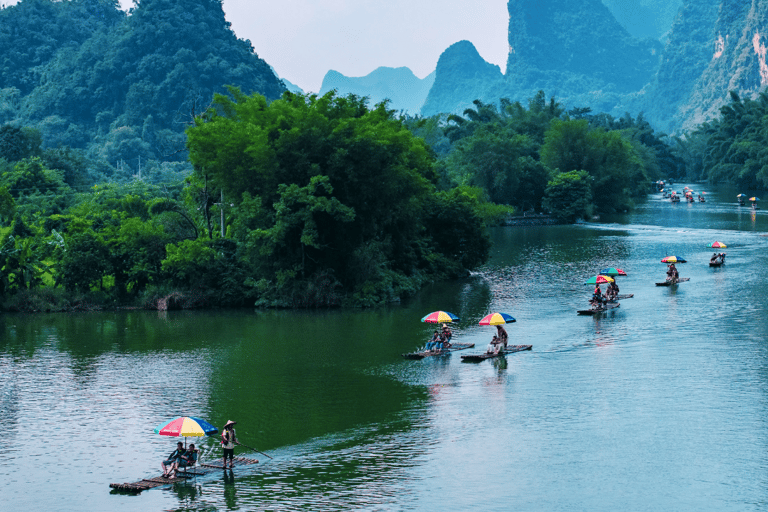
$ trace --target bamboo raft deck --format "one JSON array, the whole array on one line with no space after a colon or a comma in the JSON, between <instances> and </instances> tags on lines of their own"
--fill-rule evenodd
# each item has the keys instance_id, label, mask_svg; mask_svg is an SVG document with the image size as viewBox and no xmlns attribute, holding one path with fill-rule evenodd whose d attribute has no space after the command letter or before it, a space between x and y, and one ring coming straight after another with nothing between
<instances>
[{"instance_id":1,"label":"bamboo raft deck","mask_svg":"<svg viewBox=\"0 0 768 512\"><path fill-rule=\"evenodd\" d=\"M212 469L224 469L221 460L198 464L199 467L177 472L176 476L171 478L161 476L144 479L130 483L110 483L109 487L118 491L133 493L137 493L154 488L176 483L180 483L197 476L202 476L212 472ZM259 460L242 457L235 457L234 460L235 467L257 464Z\"/></svg>"},{"instance_id":2,"label":"bamboo raft deck","mask_svg":"<svg viewBox=\"0 0 768 512\"><path fill-rule=\"evenodd\" d=\"M613 302L611 303L607 303L600 307L586 310L577 310L577 315L594 315L605 312L612 309L620 307L620 303Z\"/></svg>"},{"instance_id":3,"label":"bamboo raft deck","mask_svg":"<svg viewBox=\"0 0 768 512\"><path fill-rule=\"evenodd\" d=\"M489 354L489 353L465 355L461 356L462 362L477 362L518 352L532 350L532 345L510 345L504 350L502 350L497 353Z\"/></svg>"},{"instance_id":4,"label":"bamboo raft deck","mask_svg":"<svg viewBox=\"0 0 768 512\"><path fill-rule=\"evenodd\" d=\"M446 355L456 351L463 350L474 347L476 345L473 343L453 343L451 347L449 348L438 351L424 351L402 354L402 356L408 359L419 360L431 356L435 356Z\"/></svg>"},{"instance_id":5,"label":"bamboo raft deck","mask_svg":"<svg viewBox=\"0 0 768 512\"><path fill-rule=\"evenodd\" d=\"M660 282L655 283L657 287L658 286L672 286L682 282L686 282L690 280L690 278L681 278L674 282L670 281Z\"/></svg>"}]
</instances>

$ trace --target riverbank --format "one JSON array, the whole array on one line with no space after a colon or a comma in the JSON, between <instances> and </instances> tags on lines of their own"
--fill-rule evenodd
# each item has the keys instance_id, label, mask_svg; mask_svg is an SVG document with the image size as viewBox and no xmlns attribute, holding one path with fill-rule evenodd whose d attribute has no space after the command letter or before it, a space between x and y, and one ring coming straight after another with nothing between
<instances>
[{"instance_id":1,"label":"riverbank","mask_svg":"<svg viewBox=\"0 0 768 512\"><path fill-rule=\"evenodd\" d=\"M536 226L557 225L564 224L563 222L550 215L542 214L533 214L525 215L519 216L509 217L500 225L505 226Z\"/></svg>"}]
</instances>

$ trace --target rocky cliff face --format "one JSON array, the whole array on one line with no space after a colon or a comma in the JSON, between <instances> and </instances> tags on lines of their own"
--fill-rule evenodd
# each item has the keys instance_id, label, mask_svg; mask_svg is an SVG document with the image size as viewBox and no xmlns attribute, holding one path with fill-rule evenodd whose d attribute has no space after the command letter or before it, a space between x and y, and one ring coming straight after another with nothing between
<instances>
[{"instance_id":1,"label":"rocky cliff face","mask_svg":"<svg viewBox=\"0 0 768 512\"><path fill-rule=\"evenodd\" d=\"M435 83L422 110L424 116L440 112L462 112L475 98L494 103L501 97L523 101L542 90L568 108L576 106L617 115L643 113L657 128L673 133L692 128L717 115L720 107L730 101L728 92L733 90L743 97L754 97L768 85L768 0L684 0L670 28L662 38L664 43L651 39L639 40L628 33L605 4L620 14L618 7L627 7L625 0L509 0L509 53L506 73L502 78L498 68L484 61L469 42L457 43L445 51L437 65ZM659 0L637 0L639 4L664 14ZM631 15L623 23L631 23Z\"/></svg>"},{"instance_id":2,"label":"rocky cliff face","mask_svg":"<svg viewBox=\"0 0 768 512\"><path fill-rule=\"evenodd\" d=\"M503 97L524 102L541 90L567 106L589 106L594 110L620 113L626 95L642 88L658 67L662 45L656 40L639 41L630 36L600 0L510 0L508 4L509 14L509 51L506 74L502 76L498 68L484 61L469 42L463 41L447 49L438 62L435 82L421 114L429 115L439 112L460 112L476 99L494 103Z\"/></svg>"},{"instance_id":3,"label":"rocky cliff face","mask_svg":"<svg viewBox=\"0 0 768 512\"><path fill-rule=\"evenodd\" d=\"M592 91L607 89L621 93L640 90L657 68L662 47L660 43L651 40L641 41L632 38L616 20L605 5L598 0L509 0L508 7L510 16L509 33L509 53L507 65L507 82L511 89L538 86L548 92L559 84L568 83L562 88L565 95L581 94Z\"/></svg>"},{"instance_id":4,"label":"rocky cliff face","mask_svg":"<svg viewBox=\"0 0 768 512\"><path fill-rule=\"evenodd\" d=\"M680 106L672 122L673 125L680 125L684 128L691 128L716 115L721 106L730 101L728 92L732 90L744 97L754 97L768 85L768 63L767 59L768 33L768 0L723 0L713 3L718 4L717 17L707 34L708 38L701 43L707 54L707 65L695 82L690 95ZM700 0L686 0L692 6Z\"/></svg>"},{"instance_id":5,"label":"rocky cliff face","mask_svg":"<svg viewBox=\"0 0 768 512\"><path fill-rule=\"evenodd\" d=\"M683 105L690 103L692 96L702 94L700 79L707 69L716 54L721 51L716 35L716 25L720 10L721 0L686 0L673 25L663 52L662 62L651 82L635 99L628 102L628 110L644 111L648 120L652 122L656 127L669 132L677 131L685 121L680 111ZM722 91L723 97L727 96L727 91Z\"/></svg>"},{"instance_id":6,"label":"rocky cliff face","mask_svg":"<svg viewBox=\"0 0 768 512\"><path fill-rule=\"evenodd\" d=\"M473 44L468 41L460 41L449 47L440 57L437 64L434 83L421 110L422 115L428 116L443 112L448 113L461 113L465 109L473 106L472 102L476 99L495 103L503 96L504 78L499 67L485 61L479 54Z\"/></svg>"},{"instance_id":7,"label":"rocky cliff face","mask_svg":"<svg viewBox=\"0 0 768 512\"><path fill-rule=\"evenodd\" d=\"M666 37L675 19L682 4L682 0L602 0L603 4L609 9L615 18L629 34L638 39L645 39L649 38L660 40Z\"/></svg>"},{"instance_id":8,"label":"rocky cliff face","mask_svg":"<svg viewBox=\"0 0 768 512\"><path fill-rule=\"evenodd\" d=\"M418 114L435 79L434 72L423 79L416 77L410 69L406 67L395 68L381 67L363 77L347 77L337 71L331 70L325 75L319 95L335 89L341 94L352 94L369 97L372 106L386 99L390 100L389 107L397 110L401 110L411 114Z\"/></svg>"},{"instance_id":9,"label":"rocky cliff face","mask_svg":"<svg viewBox=\"0 0 768 512\"><path fill-rule=\"evenodd\" d=\"M645 110L648 119L660 128L672 132L691 129L719 115L719 108L730 101L729 91L736 91L740 96L753 98L768 85L768 64L766 60L768 41L768 0L686 0L673 26L665 48L663 61L651 84L631 104L634 110Z\"/></svg>"}]
</instances>

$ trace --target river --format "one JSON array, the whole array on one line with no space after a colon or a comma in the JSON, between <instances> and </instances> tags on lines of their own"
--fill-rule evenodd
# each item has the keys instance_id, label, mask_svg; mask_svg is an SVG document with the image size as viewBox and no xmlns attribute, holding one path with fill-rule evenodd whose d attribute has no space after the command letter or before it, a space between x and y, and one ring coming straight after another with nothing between
<instances>
[{"instance_id":1,"label":"river","mask_svg":"<svg viewBox=\"0 0 768 512\"><path fill-rule=\"evenodd\" d=\"M654 194L628 214L574 226L512 227L494 229L491 262L469 278L430 286L414 298L375 310L273 311L115 312L0 316L0 410L4 433L0 438L0 495L7 510L488 510L678 511L768 509L768 283L767 212L734 205L735 190L695 185L708 193L706 203L673 204ZM175 439L154 435L154 427L178 415L200 416L219 426L234 419L239 439L273 458L238 448L237 455L256 456L262 462L129 496L110 492L109 485L160 475L160 463L174 447ZM471 352L483 351L495 329L476 325L481 316L494 311L510 312L518 321L506 327L512 344L532 344L534 350L476 364L461 363L460 354L411 362L400 357L425 342L434 328L418 320L438 308L460 315L454 341L476 343ZM622 293L634 293L616 309L597 317L577 317L592 289L583 282L604 266L622 267L629 275L618 279ZM667 270L659 259L674 254L689 260L678 268L690 281L671 288L655 287ZM726 266L710 269L708 242L728 243ZM218 442L189 438L202 444L204 460L219 457Z\"/></svg>"}]
</instances>

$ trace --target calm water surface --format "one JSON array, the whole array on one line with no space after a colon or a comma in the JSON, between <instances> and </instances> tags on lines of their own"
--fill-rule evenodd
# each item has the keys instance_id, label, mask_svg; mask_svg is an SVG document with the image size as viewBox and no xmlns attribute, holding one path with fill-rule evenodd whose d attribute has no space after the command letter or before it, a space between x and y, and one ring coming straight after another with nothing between
<instances>
[{"instance_id":1,"label":"calm water surface","mask_svg":"<svg viewBox=\"0 0 768 512\"><path fill-rule=\"evenodd\" d=\"M434 285L404 304L370 311L301 311L129 312L66 315L0 316L0 413L5 434L0 438L0 499L7 510L597 510L768 510L768 321L766 315L768 256L768 215L734 205L735 190L706 188L708 203L672 204L654 195L628 215L603 219L604 223L569 226L495 229L491 263L468 279ZM148 490L137 496L111 494L108 484L156 476L175 440L154 435L156 425L177 415L198 415L220 426L232 418L242 441L273 456L256 466L209 474L187 484ZM533 344L534 350L479 364L462 364L459 355L411 362L400 357L428 339L432 327L418 322L423 315L439 308L461 315L455 339L485 348L495 329L475 325L489 311L508 311L519 321L507 328L513 343ZM622 292L635 295L602 317L576 317L592 290L581 283L608 264L624 268L630 274L619 281ZM656 288L666 272L659 259L672 253L689 259L679 272L692 280L675 288ZM718 240L728 244L726 267L710 269L708 243ZM203 440L204 459L221 455L216 442Z\"/></svg>"}]
</instances>

